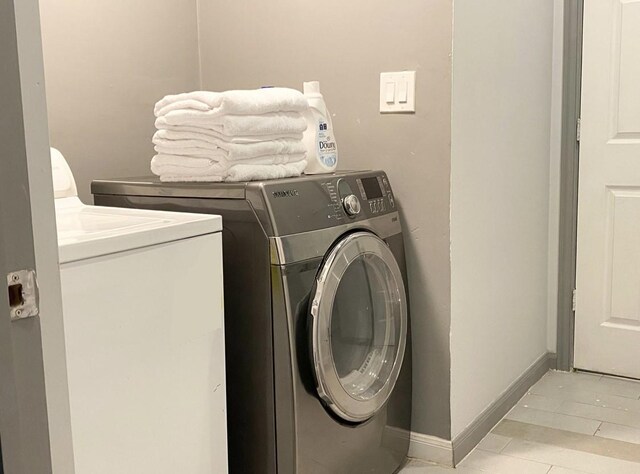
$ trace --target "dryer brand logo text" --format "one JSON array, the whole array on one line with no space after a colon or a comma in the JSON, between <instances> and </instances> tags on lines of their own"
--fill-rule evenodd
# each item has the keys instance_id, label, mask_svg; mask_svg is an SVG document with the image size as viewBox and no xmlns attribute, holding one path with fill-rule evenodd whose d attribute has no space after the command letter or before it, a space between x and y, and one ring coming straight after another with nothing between
<instances>
[{"instance_id":1,"label":"dryer brand logo text","mask_svg":"<svg viewBox=\"0 0 640 474\"><path fill-rule=\"evenodd\" d=\"M272 192L273 197L276 198L288 198L295 197L299 196L299 192L295 189L290 189L292 190L286 190L276 191Z\"/></svg>"}]
</instances>

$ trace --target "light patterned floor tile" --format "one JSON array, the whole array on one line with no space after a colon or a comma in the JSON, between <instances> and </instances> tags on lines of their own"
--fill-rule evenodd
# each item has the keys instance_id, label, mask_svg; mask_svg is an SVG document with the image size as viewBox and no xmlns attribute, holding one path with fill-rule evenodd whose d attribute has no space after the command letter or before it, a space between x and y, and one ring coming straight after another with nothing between
<instances>
[{"instance_id":1,"label":"light patterned floor tile","mask_svg":"<svg viewBox=\"0 0 640 474\"><path fill-rule=\"evenodd\" d=\"M552 398L539 395L531 393L527 393L518 403L518 406L522 406L522 407L539 409L541 410L555 412L559 408L563 400L558 398Z\"/></svg>"},{"instance_id":2,"label":"light patterned floor tile","mask_svg":"<svg viewBox=\"0 0 640 474\"><path fill-rule=\"evenodd\" d=\"M505 418L467 457L456 469L413 461L401 470L399 474L640 474L640 427L640 383L628 380L586 373L568 373L551 371L543 377Z\"/></svg>"},{"instance_id":3,"label":"light patterned floor tile","mask_svg":"<svg viewBox=\"0 0 640 474\"><path fill-rule=\"evenodd\" d=\"M466 457L459 466L464 467L469 467L496 474L547 474L551 466L548 464L500 454L479 450L475 450Z\"/></svg>"},{"instance_id":4,"label":"light patterned floor tile","mask_svg":"<svg viewBox=\"0 0 640 474\"><path fill-rule=\"evenodd\" d=\"M616 389L620 391L619 395L626 396L630 396L631 398L640 399L640 381L632 380L609 376L603 376L599 381L600 386L606 386L611 389L605 393L616 393ZM625 395L624 391L629 394L630 395Z\"/></svg>"},{"instance_id":5,"label":"light patterned floor tile","mask_svg":"<svg viewBox=\"0 0 640 474\"><path fill-rule=\"evenodd\" d=\"M594 392L577 389L567 386L560 388L556 386L540 385L536 385L530 389L530 393L545 397L564 401L568 401L625 410L640 413L640 400L608 394L601 394Z\"/></svg>"},{"instance_id":6,"label":"light patterned floor tile","mask_svg":"<svg viewBox=\"0 0 640 474\"><path fill-rule=\"evenodd\" d=\"M640 428L640 413L632 412L625 410L619 410L612 408L595 406L573 402L565 401L561 405L557 411L559 413L617 424L631 427Z\"/></svg>"},{"instance_id":7,"label":"light patterned floor tile","mask_svg":"<svg viewBox=\"0 0 640 474\"><path fill-rule=\"evenodd\" d=\"M583 382L590 383L599 381L602 377L602 375L582 372L567 372L551 370L541 378L540 382L546 382L550 381L568 384L582 383Z\"/></svg>"},{"instance_id":8,"label":"light patterned floor tile","mask_svg":"<svg viewBox=\"0 0 640 474\"><path fill-rule=\"evenodd\" d=\"M582 471L575 471L577 470L562 468L564 467L553 466L549 472L548 474L589 474Z\"/></svg>"},{"instance_id":9,"label":"light patterned floor tile","mask_svg":"<svg viewBox=\"0 0 640 474\"><path fill-rule=\"evenodd\" d=\"M640 445L640 429L605 422L601 425L595 436L623 441ZM640 451L640 446L638 448Z\"/></svg>"},{"instance_id":10,"label":"light patterned floor tile","mask_svg":"<svg viewBox=\"0 0 640 474\"><path fill-rule=\"evenodd\" d=\"M503 450L504 454L528 460L585 472L591 474L639 474L639 470L640 464L599 455L592 454L558 447L551 445L536 443L515 439Z\"/></svg>"},{"instance_id":11,"label":"light patterned floor tile","mask_svg":"<svg viewBox=\"0 0 640 474\"><path fill-rule=\"evenodd\" d=\"M487 474L487 472L478 470L473 468L461 467L455 469L419 462L421 461L412 461L400 471L399 474Z\"/></svg>"},{"instance_id":12,"label":"light patterned floor tile","mask_svg":"<svg viewBox=\"0 0 640 474\"><path fill-rule=\"evenodd\" d=\"M567 449L605 456L638 463L640 473L640 450L637 444L598 436L588 435L510 420L502 420L491 432L515 439L550 445Z\"/></svg>"},{"instance_id":13,"label":"light patterned floor tile","mask_svg":"<svg viewBox=\"0 0 640 474\"><path fill-rule=\"evenodd\" d=\"M491 433L490 433L478 444L477 449L498 453L511 441L511 438Z\"/></svg>"},{"instance_id":14,"label":"light patterned floor tile","mask_svg":"<svg viewBox=\"0 0 640 474\"><path fill-rule=\"evenodd\" d=\"M526 423L549 427L579 433L593 435L596 431L600 424L600 421L592 420L584 418L549 412L535 409L517 406L509 412L505 418Z\"/></svg>"},{"instance_id":15,"label":"light patterned floor tile","mask_svg":"<svg viewBox=\"0 0 640 474\"><path fill-rule=\"evenodd\" d=\"M587 391L603 394L611 394L638 400L640 397L640 383L623 379L614 378L591 374L577 373L549 372L535 385L542 389L555 387L556 388ZM539 393L534 390L532 393Z\"/></svg>"},{"instance_id":16,"label":"light patterned floor tile","mask_svg":"<svg viewBox=\"0 0 640 474\"><path fill-rule=\"evenodd\" d=\"M447 468L418 461L411 461L397 474L455 474L455 470Z\"/></svg>"}]
</instances>

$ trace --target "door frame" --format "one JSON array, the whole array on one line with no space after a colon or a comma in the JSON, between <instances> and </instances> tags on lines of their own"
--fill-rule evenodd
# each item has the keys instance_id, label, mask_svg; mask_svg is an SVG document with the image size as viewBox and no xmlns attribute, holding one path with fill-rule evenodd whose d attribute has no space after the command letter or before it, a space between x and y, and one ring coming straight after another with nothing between
<instances>
[{"instance_id":1,"label":"door frame","mask_svg":"<svg viewBox=\"0 0 640 474\"><path fill-rule=\"evenodd\" d=\"M574 293L576 281L576 260L577 238L579 146L579 125L581 101L583 18L584 0L564 0L563 65L562 118L560 180L558 273L557 328L557 370L573 371L575 317L574 308Z\"/></svg>"},{"instance_id":2,"label":"door frame","mask_svg":"<svg viewBox=\"0 0 640 474\"><path fill-rule=\"evenodd\" d=\"M39 8L38 0L0 0L0 57L4 66L0 70L0 102L3 108L0 130L2 140L0 184L0 281L5 282L8 273L23 270L36 270L39 287L39 315L11 321L6 289L0 288L0 408L0 430L3 468L6 474L49 474L53 472L74 473L64 336L62 304L47 115Z\"/></svg>"}]
</instances>

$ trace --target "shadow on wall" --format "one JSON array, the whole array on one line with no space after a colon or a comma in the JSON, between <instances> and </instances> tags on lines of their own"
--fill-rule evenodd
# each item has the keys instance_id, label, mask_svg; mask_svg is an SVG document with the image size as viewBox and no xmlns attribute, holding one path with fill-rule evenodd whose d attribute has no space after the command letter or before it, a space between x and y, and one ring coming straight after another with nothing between
<instances>
[{"instance_id":1,"label":"shadow on wall","mask_svg":"<svg viewBox=\"0 0 640 474\"><path fill-rule=\"evenodd\" d=\"M429 434L445 439L451 439L451 419L449 406L450 394L450 372L449 327L443 328L433 315L440 314L432 296L432 287L424 267L418 257L416 242L410 229L406 227L407 219L400 201L398 209L401 219L406 258L411 325L413 370L412 431L423 433L427 431L417 420L431 420ZM420 312L412 310L420 307ZM420 393L422 398L417 397Z\"/></svg>"}]
</instances>

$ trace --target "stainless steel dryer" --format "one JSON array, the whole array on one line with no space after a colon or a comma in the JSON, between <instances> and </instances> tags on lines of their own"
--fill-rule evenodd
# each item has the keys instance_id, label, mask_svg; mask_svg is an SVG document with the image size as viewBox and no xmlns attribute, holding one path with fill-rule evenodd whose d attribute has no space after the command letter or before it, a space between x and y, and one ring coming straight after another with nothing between
<instances>
[{"instance_id":1,"label":"stainless steel dryer","mask_svg":"<svg viewBox=\"0 0 640 474\"><path fill-rule=\"evenodd\" d=\"M221 214L223 219L228 420L230 472L238 473L351 473L393 473L402 465L408 451L411 409L411 357L404 249L399 216L388 177L381 171L339 173L260 182L235 183L161 183L153 177L94 181L91 188L97 205Z\"/></svg>"}]
</instances>

